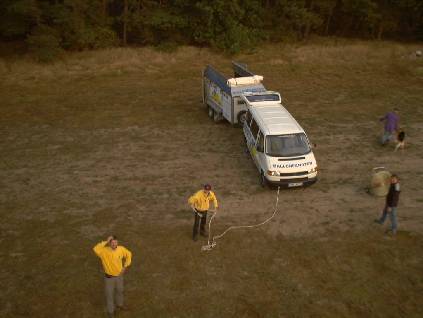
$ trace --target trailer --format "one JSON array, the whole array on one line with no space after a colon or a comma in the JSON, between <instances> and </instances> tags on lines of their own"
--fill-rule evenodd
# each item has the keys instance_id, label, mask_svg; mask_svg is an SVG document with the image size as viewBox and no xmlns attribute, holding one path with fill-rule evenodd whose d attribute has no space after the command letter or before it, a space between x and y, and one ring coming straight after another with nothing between
<instances>
[{"instance_id":1,"label":"trailer","mask_svg":"<svg viewBox=\"0 0 423 318\"><path fill-rule=\"evenodd\" d=\"M212 67L208 65L203 72L203 105L207 108L209 116L216 122L225 119L233 125L238 124L242 126L245 119L245 115L247 111L247 106L241 95L245 93L256 93L265 92L266 90L262 83L264 76L256 75L248 70L246 65L240 63L232 62L234 74L234 78L227 78Z\"/></svg>"}]
</instances>

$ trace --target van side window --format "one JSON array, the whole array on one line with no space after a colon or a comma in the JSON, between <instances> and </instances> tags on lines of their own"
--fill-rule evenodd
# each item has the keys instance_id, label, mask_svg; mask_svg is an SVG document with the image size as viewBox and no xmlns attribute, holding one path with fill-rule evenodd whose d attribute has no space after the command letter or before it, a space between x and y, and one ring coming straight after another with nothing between
<instances>
[{"instance_id":1,"label":"van side window","mask_svg":"<svg viewBox=\"0 0 423 318\"><path fill-rule=\"evenodd\" d=\"M251 125L251 131L254 138L258 137L257 136L257 134L259 130L259 128L255 120L253 118Z\"/></svg>"},{"instance_id":2,"label":"van side window","mask_svg":"<svg viewBox=\"0 0 423 318\"><path fill-rule=\"evenodd\" d=\"M257 138L258 138L257 142L257 146L256 147L257 151L262 152L264 152L264 139L263 135L261 131L259 131Z\"/></svg>"}]
</instances>

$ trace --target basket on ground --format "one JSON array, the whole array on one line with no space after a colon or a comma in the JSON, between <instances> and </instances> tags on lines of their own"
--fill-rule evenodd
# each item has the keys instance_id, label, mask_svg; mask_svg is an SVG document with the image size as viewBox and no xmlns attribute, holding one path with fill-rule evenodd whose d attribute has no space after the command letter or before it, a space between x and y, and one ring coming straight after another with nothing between
<instances>
[{"instance_id":1,"label":"basket on ground","mask_svg":"<svg viewBox=\"0 0 423 318\"><path fill-rule=\"evenodd\" d=\"M386 196L389 190L390 184L391 173L383 167L377 167L373 169L373 171L372 176L370 184L370 192L372 195L379 196Z\"/></svg>"}]
</instances>

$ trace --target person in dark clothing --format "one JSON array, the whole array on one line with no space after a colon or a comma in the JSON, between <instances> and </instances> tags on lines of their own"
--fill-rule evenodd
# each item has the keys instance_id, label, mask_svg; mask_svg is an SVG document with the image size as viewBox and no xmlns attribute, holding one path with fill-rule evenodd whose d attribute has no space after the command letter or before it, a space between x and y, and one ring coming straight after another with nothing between
<instances>
[{"instance_id":1,"label":"person in dark clothing","mask_svg":"<svg viewBox=\"0 0 423 318\"><path fill-rule=\"evenodd\" d=\"M391 222L391 226L392 234L396 236L397 228L397 208L399 199L400 191L400 185L398 176L394 174L391 177L391 184L388 193L386 197L386 203L380 218L376 220L377 223L382 224L385 222L388 213L389 213Z\"/></svg>"},{"instance_id":2,"label":"person in dark clothing","mask_svg":"<svg viewBox=\"0 0 423 318\"><path fill-rule=\"evenodd\" d=\"M404 133L403 129L400 129L398 134L397 137L397 144L394 151L396 152L400 147L402 151L403 151L405 144L405 131Z\"/></svg>"}]
</instances>

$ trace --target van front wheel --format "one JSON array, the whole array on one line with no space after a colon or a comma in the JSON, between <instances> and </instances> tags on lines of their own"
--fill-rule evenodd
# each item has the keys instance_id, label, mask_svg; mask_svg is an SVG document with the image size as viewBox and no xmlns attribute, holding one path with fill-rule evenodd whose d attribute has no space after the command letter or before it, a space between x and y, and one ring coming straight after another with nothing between
<instances>
[{"instance_id":1,"label":"van front wheel","mask_svg":"<svg viewBox=\"0 0 423 318\"><path fill-rule=\"evenodd\" d=\"M267 186L267 179L266 179L263 171L261 171L260 174L260 184L263 188Z\"/></svg>"}]
</instances>

